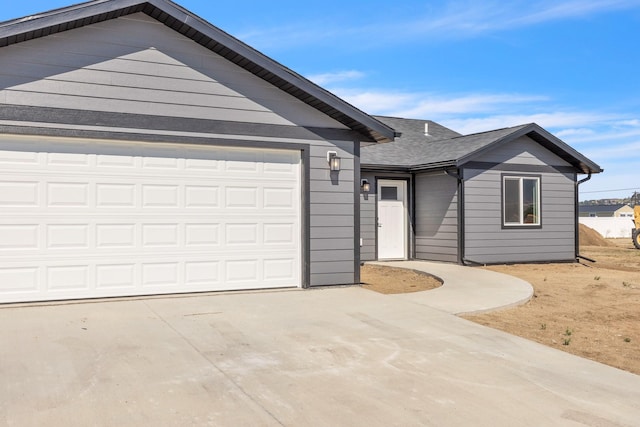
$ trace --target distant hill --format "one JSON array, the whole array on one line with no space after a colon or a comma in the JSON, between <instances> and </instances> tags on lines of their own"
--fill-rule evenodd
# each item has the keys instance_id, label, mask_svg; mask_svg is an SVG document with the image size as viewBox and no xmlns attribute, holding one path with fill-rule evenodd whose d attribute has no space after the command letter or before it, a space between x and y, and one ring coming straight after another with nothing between
<instances>
[{"instance_id":1,"label":"distant hill","mask_svg":"<svg viewBox=\"0 0 640 427\"><path fill-rule=\"evenodd\" d=\"M581 201L579 204L582 206L601 205L614 205L627 204L633 207L636 203L640 205L640 192L635 192L628 197L624 198L617 198L601 199Z\"/></svg>"}]
</instances>

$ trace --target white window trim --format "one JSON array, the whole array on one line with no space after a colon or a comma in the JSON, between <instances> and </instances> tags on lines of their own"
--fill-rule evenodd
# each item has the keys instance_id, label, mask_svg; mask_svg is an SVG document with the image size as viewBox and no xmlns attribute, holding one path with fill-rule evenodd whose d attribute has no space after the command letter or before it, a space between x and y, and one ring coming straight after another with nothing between
<instances>
[{"instance_id":1,"label":"white window trim","mask_svg":"<svg viewBox=\"0 0 640 427\"><path fill-rule=\"evenodd\" d=\"M541 227L541 178L537 176L502 175L502 223L503 227ZM524 201L523 198L524 194L523 185L525 179L537 181L536 189L537 219L536 223L524 223L523 218ZM506 222L506 197L505 182L508 180L518 180L519 184L519 222Z\"/></svg>"}]
</instances>

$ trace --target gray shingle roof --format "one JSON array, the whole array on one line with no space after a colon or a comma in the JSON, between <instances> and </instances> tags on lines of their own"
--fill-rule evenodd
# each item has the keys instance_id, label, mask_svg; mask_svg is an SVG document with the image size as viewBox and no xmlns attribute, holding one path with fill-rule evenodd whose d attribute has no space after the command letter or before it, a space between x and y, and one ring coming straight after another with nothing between
<instances>
[{"instance_id":1,"label":"gray shingle roof","mask_svg":"<svg viewBox=\"0 0 640 427\"><path fill-rule=\"evenodd\" d=\"M463 136L433 121L382 117L376 118L394 128L402 134L394 142L364 147L361 151L361 164L363 168L372 168L407 170L424 170L460 166L499 143L504 143L526 135L565 160L584 173L597 173L603 171L599 166L536 124L527 124L467 135ZM429 135L424 135L425 123L429 124Z\"/></svg>"},{"instance_id":2,"label":"gray shingle roof","mask_svg":"<svg viewBox=\"0 0 640 427\"><path fill-rule=\"evenodd\" d=\"M417 141L423 141L425 137L431 140L450 138L460 136L461 134L431 120L423 120L399 118L395 117L381 116L374 115L373 117L385 124L393 128L398 132L401 132L403 140L414 139ZM428 135L425 135L425 123L428 128Z\"/></svg>"}]
</instances>

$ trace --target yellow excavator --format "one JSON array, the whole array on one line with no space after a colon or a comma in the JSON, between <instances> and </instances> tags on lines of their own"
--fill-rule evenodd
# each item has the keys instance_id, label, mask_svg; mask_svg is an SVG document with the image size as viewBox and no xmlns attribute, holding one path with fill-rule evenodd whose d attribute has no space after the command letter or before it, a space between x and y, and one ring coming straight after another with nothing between
<instances>
[{"instance_id":1,"label":"yellow excavator","mask_svg":"<svg viewBox=\"0 0 640 427\"><path fill-rule=\"evenodd\" d=\"M632 229L632 238L634 245L637 249L640 249L640 205L636 205L634 208L634 222L635 228Z\"/></svg>"}]
</instances>

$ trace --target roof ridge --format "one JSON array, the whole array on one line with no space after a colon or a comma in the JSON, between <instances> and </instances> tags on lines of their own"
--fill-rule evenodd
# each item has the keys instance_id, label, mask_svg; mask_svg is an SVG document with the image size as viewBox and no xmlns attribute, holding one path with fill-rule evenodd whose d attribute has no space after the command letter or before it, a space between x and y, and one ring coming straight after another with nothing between
<instances>
[{"instance_id":1,"label":"roof ridge","mask_svg":"<svg viewBox=\"0 0 640 427\"><path fill-rule=\"evenodd\" d=\"M523 124L509 127L505 127L501 128L478 132L467 134L462 135L454 137L447 139L454 139L467 137L486 134L505 130L512 129L515 131L533 124L535 123L526 123L528 124Z\"/></svg>"}]
</instances>

